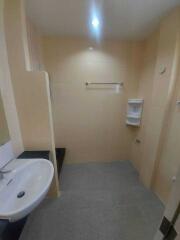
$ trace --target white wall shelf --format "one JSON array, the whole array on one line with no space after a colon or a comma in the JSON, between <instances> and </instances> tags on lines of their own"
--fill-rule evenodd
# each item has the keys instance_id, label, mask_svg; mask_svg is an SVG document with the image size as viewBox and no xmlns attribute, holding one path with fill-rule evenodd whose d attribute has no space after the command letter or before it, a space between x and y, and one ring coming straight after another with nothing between
<instances>
[{"instance_id":1,"label":"white wall shelf","mask_svg":"<svg viewBox=\"0 0 180 240\"><path fill-rule=\"evenodd\" d=\"M144 100L142 99L130 99L129 98L128 103L133 104L142 104Z\"/></svg>"},{"instance_id":2,"label":"white wall shelf","mask_svg":"<svg viewBox=\"0 0 180 240\"><path fill-rule=\"evenodd\" d=\"M144 100L142 99L129 99L128 102L127 114L126 119L126 123L127 125L136 126L136 127L140 126L141 122L143 107Z\"/></svg>"},{"instance_id":3,"label":"white wall shelf","mask_svg":"<svg viewBox=\"0 0 180 240\"><path fill-rule=\"evenodd\" d=\"M132 114L128 114L127 117L128 118L133 118L137 119L141 118L141 116L137 116Z\"/></svg>"}]
</instances>

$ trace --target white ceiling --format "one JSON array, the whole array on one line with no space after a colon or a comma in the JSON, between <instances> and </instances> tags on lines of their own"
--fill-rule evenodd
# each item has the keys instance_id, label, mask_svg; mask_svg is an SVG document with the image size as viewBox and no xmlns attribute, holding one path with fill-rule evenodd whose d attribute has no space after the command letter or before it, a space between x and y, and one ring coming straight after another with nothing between
<instances>
[{"instance_id":1,"label":"white ceiling","mask_svg":"<svg viewBox=\"0 0 180 240\"><path fill-rule=\"evenodd\" d=\"M146 37L157 25L161 18L173 8L178 5L180 6L180 0L94 0L99 12L98 13L101 17L100 21L102 26L102 35L109 38L134 39L141 39ZM82 36L90 36L90 30L89 23L92 13L92 1L88 0L27 0L27 5L26 5L28 14L31 19L36 25L45 35Z\"/></svg>"}]
</instances>

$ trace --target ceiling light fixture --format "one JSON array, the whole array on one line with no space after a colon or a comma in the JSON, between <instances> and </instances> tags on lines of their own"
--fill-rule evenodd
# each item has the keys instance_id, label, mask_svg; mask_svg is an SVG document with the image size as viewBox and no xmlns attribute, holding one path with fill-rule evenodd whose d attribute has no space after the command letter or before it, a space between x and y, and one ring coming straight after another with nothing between
<instances>
[{"instance_id":1,"label":"ceiling light fixture","mask_svg":"<svg viewBox=\"0 0 180 240\"><path fill-rule=\"evenodd\" d=\"M98 18L96 17L94 17L92 21L92 25L96 30L98 28L100 23L99 22Z\"/></svg>"}]
</instances>

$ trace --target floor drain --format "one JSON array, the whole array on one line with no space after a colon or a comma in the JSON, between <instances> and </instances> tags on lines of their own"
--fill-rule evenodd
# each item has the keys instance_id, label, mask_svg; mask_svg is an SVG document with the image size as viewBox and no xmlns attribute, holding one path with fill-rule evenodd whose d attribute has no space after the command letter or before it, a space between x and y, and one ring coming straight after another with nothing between
<instances>
[{"instance_id":1,"label":"floor drain","mask_svg":"<svg viewBox=\"0 0 180 240\"><path fill-rule=\"evenodd\" d=\"M17 198L21 198L25 195L25 191L22 191L17 194Z\"/></svg>"}]
</instances>

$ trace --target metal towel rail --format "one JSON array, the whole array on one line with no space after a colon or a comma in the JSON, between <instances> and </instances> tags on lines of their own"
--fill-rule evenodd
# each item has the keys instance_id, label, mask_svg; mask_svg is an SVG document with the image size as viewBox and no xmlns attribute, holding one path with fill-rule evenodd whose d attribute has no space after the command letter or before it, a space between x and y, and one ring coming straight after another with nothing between
<instances>
[{"instance_id":1,"label":"metal towel rail","mask_svg":"<svg viewBox=\"0 0 180 240\"><path fill-rule=\"evenodd\" d=\"M91 85L106 85L104 84L111 85L118 85L122 86L125 84L122 82L85 82L85 84L86 86Z\"/></svg>"}]
</instances>

